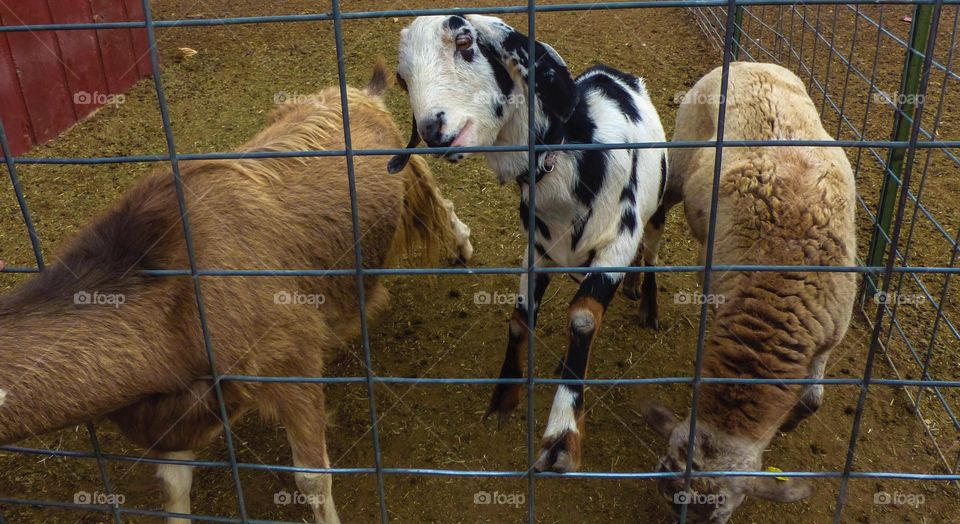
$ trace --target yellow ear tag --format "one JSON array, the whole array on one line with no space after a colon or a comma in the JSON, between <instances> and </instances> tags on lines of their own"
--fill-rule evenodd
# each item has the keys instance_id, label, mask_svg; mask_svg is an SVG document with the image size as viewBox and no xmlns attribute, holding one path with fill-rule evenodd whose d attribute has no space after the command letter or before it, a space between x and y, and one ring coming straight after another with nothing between
<instances>
[{"instance_id":1,"label":"yellow ear tag","mask_svg":"<svg viewBox=\"0 0 960 524\"><path fill-rule=\"evenodd\" d=\"M783 470L774 466L768 466L765 471L772 472L778 472L782 473L784 471ZM778 476L773 478L777 479L776 480L785 482L789 480L789 477L784 477Z\"/></svg>"}]
</instances>

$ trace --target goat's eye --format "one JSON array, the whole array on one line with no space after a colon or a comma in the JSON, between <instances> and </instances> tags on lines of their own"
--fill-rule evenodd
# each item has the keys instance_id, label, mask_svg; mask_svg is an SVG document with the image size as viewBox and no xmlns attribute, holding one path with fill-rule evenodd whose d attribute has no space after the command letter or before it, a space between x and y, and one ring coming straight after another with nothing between
<instances>
[{"instance_id":1,"label":"goat's eye","mask_svg":"<svg viewBox=\"0 0 960 524\"><path fill-rule=\"evenodd\" d=\"M397 72L396 76L397 82L400 87L406 92L408 89L407 85L404 79Z\"/></svg>"},{"instance_id":2,"label":"goat's eye","mask_svg":"<svg viewBox=\"0 0 960 524\"><path fill-rule=\"evenodd\" d=\"M463 51L467 50L471 48L473 44L473 36L469 33L460 33L456 38L456 46L459 51Z\"/></svg>"}]
</instances>

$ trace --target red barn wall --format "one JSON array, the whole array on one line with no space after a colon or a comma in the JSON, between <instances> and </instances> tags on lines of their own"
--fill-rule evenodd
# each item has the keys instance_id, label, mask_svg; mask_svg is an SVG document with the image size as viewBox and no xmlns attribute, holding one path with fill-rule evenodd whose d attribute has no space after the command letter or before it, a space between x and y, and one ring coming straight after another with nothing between
<instances>
[{"instance_id":1,"label":"red barn wall","mask_svg":"<svg viewBox=\"0 0 960 524\"><path fill-rule=\"evenodd\" d=\"M150 73L149 49L144 27L96 30L24 31L0 33L0 118L15 156L53 138L110 100L110 96L123 93L139 80ZM14 2L0 2L0 25L10 26L38 24L143 21L143 9L140 0L18 0Z\"/></svg>"}]
</instances>

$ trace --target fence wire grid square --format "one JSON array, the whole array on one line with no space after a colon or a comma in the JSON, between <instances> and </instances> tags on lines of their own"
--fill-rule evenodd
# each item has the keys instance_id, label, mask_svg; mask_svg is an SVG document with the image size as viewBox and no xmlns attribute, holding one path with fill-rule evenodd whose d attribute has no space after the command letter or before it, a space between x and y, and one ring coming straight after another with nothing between
<instances>
[{"instance_id":1,"label":"fence wire grid square","mask_svg":"<svg viewBox=\"0 0 960 524\"><path fill-rule=\"evenodd\" d=\"M446 274L500 274L588 272L702 272L707 295L712 271L851 271L863 276L857 311L870 328L869 348L861 378L801 379L775 382L856 386L858 395L843 469L834 472L794 471L777 472L693 471L689 462L683 476L687 489L695 476L766 476L840 479L833 522L841 523L850 479L901 479L957 485L960 478L959 422L956 411L960 381L938 374L937 350L960 351L960 331L950 314L951 278L959 272L960 228L923 200L929 177L941 172L960 174L956 131L942 124L945 110L960 100L947 86L959 79L954 66L960 0L906 0L837 2L833 0L662 0L540 5L532 0L523 5L503 7L343 11L337 0L324 13L218 18L153 19L150 0L142 0L144 20L127 22L64 23L0 26L0 33L129 28L146 32L167 154L84 158L13 156L1 122L0 139L5 164L36 261L36 267L7 267L3 273L35 273L46 268L40 242L17 172L17 166L40 164L80 165L140 162L168 163L174 178L190 266L182 269L144 271L154 277L191 276L206 353L222 420L229 460L172 460L103 453L93 422L86 425L93 452L3 446L0 450L20 454L96 460L104 493L114 495L106 463L112 461L181 464L229 470L236 490L238 518L197 514L177 517L220 522L266 522L249 518L239 472L244 469L375 476L380 522L390 520L383 479L388 475L525 478L528 522L537 522L536 481L557 473L386 467L382 464L376 384L470 384L523 383L527 392L527 462L532 466L537 448L533 395L535 387L574 381L535 377L536 337L531 335L526 359L530 377L518 379L377 376L373 371L363 283L371 275L404 275L404 279ZM777 146L841 146L849 152L856 175L858 212L873 224L869 247L851 268L712 264L715 222L711 222L704 265L594 268L479 267L473 268L363 268L353 158L364 155L384 156L402 153L404 149L354 149L351 145L343 23L351 20L457 14L526 15L531 56L534 52L538 12L669 8L689 8L702 33L723 54L723 94L731 60L772 61L794 71L803 79L835 141L724 141L720 132L718 141L546 146L537 142L532 128L525 145L453 148L465 152L528 151L531 171L536 170L536 152L558 150L714 147L718 156L728 147ZM344 150L285 153L178 153L162 78L156 34L158 28L292 23L307 21L333 23L345 134ZM290 156L345 156L355 243L355 270L262 268L237 271L197 266L180 173L181 161ZM356 277L365 375L356 377L263 377L218 374L205 312L202 281L205 277L278 276L352 276ZM372 467L318 469L239 462L223 399L222 384L229 381L363 384L369 399L370 438L374 459ZM872 387L894 387L904 392L947 474L855 470L854 463L867 397ZM582 380L582 385L623 386L650 384L686 384L692 388L692 410L695 414L701 383L774 383L773 379L723 379L702 376L700 366L704 350L708 304L701 305L693 376ZM168 513L107 504L87 505L0 496L0 505L103 512L119 523L130 517L165 517ZM561 475L572 478L654 479L674 475L653 471L621 472L588 471ZM907 313L895 297L913 293L924 306ZM938 248L919 250L915 243L919 231L930 231ZM897 378L873 377L878 357L893 369ZM934 316L929 333L910 323L920 315ZM526 250L534 259L536 228L530 228ZM534 221L536 185L531 186L529 220ZM418 154L447 153L452 149L425 147ZM714 183L711 216L715 217L719 184ZM719 113L719 129L724 128L725 103ZM536 76L530 71L530 91ZM530 97L529 118L535 110Z\"/></svg>"}]
</instances>

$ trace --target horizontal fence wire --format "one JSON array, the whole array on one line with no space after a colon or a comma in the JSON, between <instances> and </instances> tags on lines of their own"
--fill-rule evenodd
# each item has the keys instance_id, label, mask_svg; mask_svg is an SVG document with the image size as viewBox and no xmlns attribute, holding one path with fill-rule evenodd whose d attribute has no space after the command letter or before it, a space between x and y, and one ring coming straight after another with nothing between
<instances>
[{"instance_id":1,"label":"horizontal fence wire","mask_svg":"<svg viewBox=\"0 0 960 524\"><path fill-rule=\"evenodd\" d=\"M238 518L199 514L185 515L108 505L86 505L0 496L0 504L106 513L121 523L124 516L178 518L218 522L268 522L248 518L239 471L245 470L375 476L381 523L390 520L384 485L386 474L458 477L511 477L527 479L528 521L536 522L536 478L658 479L677 476L671 472L533 472L536 451L534 386L568 384L618 386L678 384L692 386L691 412L697 414L698 394L702 384L814 384L860 388L844 468L837 471L697 471L690 460L681 476L688 490L694 477L784 477L837 479L840 484L834 521L841 522L849 479L890 479L959 482L958 458L947 457L935 434L922 421L937 405L956 431L960 424L947 397L960 386L960 381L936 379L933 348L940 333L960 342L960 332L946 310L952 275L959 272L960 238L922 200L933 153L940 154L958 168L960 160L951 149L960 149L960 140L940 140L938 133L949 81L960 79L952 67L958 18L955 14L946 59L933 56L943 7L960 5L960 0L858 0L839 3L835 0L810 0L798 5L794 0L665 0L539 5L533 0L522 6L366 11L342 11L338 0L324 13L242 17L154 20L149 0L142 0L145 17L139 22L62 23L0 26L0 33L144 28L148 37L152 72L167 149L166 154L80 158L12 156L4 129L0 123L0 148L35 257L37 267L6 267L0 273L29 274L45 269L41 246L17 173L16 165L94 165L132 163L168 163L175 184L190 268L142 271L148 277L191 277L211 375L199 378L214 385L229 460L182 460L103 453L93 424L87 424L92 452L2 446L0 452L95 461L106 493L113 494L107 466L111 462L185 465L230 470L236 493ZM364 268L359 240L360 230L353 157L402 154L405 149L352 149L347 101L343 30L344 21L377 18L464 14L526 14L533 56L537 13L574 11L687 7L706 38L723 51L723 75L718 137L715 141L539 145L531 128L525 145L418 149L420 154L527 152L532 172L538 152L662 148L715 148L716 158L706 257L703 265L648 267L533 267L431 268ZM373 372L363 279L374 276L471 275L620 272L703 272L706 295L714 271L853 272L880 283L885 295L895 286L897 296L909 285L919 290L934 312L932 334L922 342L905 325L898 304L878 300L871 319L869 295L864 288L859 308L872 332L862 378L784 379L705 377L702 372L708 304L702 303L693 376L570 380L533 376L517 379L461 377L380 377ZM333 22L345 139L344 150L237 153L178 153L167 106L155 34L156 28L198 27L321 21ZM790 265L713 265L721 157L725 148L770 147L841 147L856 151L855 170L861 183L864 157L876 163L877 176L889 183L897 198L895 212L858 194L857 204L869 220L874 240L890 249L884 261L847 267ZM251 159L290 157L345 157L355 246L355 268L333 269L220 269L197 266L179 167L182 162L224 159ZM219 374L206 318L201 281L207 277L350 276L356 277L365 377L280 377ZM528 391L527 424L527 471L494 471L387 467L382 464L375 390L376 384L523 384ZM227 382L365 384L369 402L373 467L319 468L248 463L238 460L221 388ZM729 65L734 59L778 62L806 78L812 95L819 94L821 115L836 117L836 140L723 140ZM948 474L858 470L853 467L865 404L871 387L901 387L910 397L912 409L936 447ZM924 100L909 106L879 86L877 67L883 45L893 45L908 60L922 60L919 96L926 97L932 71L943 75L931 127L923 126ZM930 9L933 14L929 42L925 53L887 28L883 10L897 6ZM916 225L926 222L943 242L950 263L910 265ZM867 117L874 102L911 131L906 139L868 140ZM850 106L851 81L866 88L866 106L859 124ZM837 38L840 13L854 17L852 41L845 53ZM859 35L871 27L877 38L864 44L870 68L854 53ZM533 308L529 308L527 368L535 369ZM881 353L897 378L874 377L875 360ZM901 151L907 157L901 173L882 152ZM536 228L530 228L527 240L528 261L534 259ZM530 221L535 217L536 184L530 187ZM696 416L692 416L689 449L693 450ZM535 114L534 98L527 98L530 122ZM837 75L843 73L842 91L836 92ZM882 225L884 217L891 217L892 232ZM894 347L902 343L905 355L893 354ZM880 11L876 19L865 12L867 8ZM529 278L529 296L533 296L533 278ZM535 82L535 62L528 77ZM920 154L924 155L920 168L914 165ZM834 10L822 18L822 7ZM936 400L923 405L925 395Z\"/></svg>"}]
</instances>

